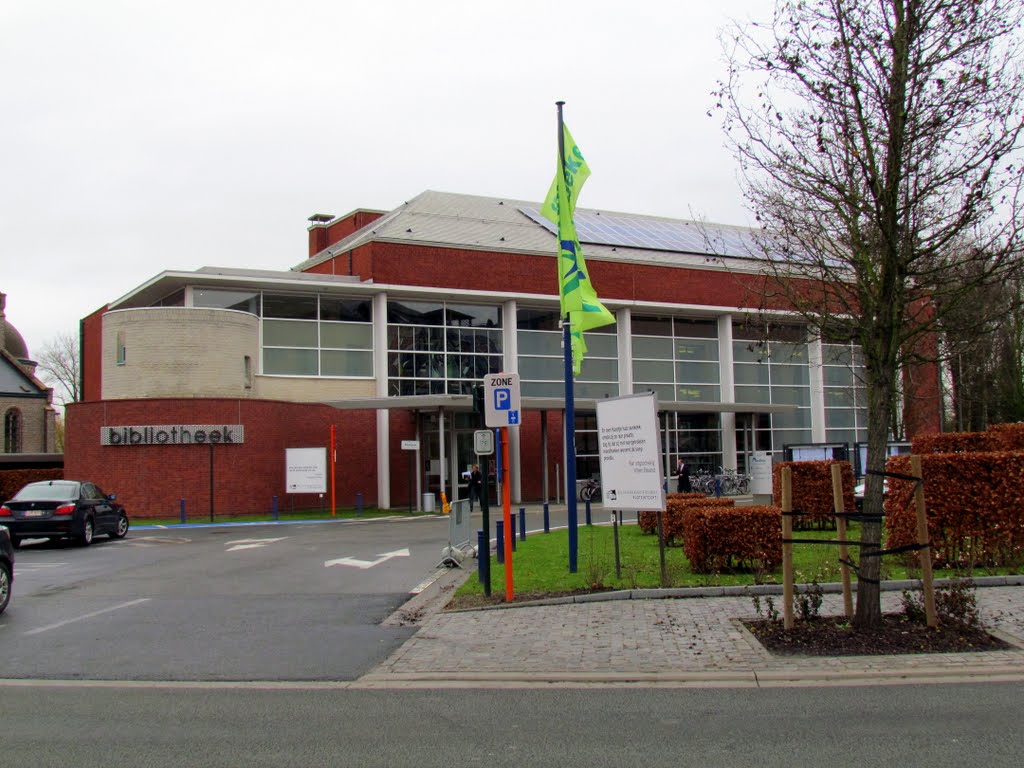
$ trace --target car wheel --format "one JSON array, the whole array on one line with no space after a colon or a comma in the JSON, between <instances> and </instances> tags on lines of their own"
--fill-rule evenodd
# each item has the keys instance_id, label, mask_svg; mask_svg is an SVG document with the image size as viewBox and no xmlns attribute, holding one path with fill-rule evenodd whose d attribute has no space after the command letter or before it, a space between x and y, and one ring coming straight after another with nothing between
<instances>
[{"instance_id":1,"label":"car wheel","mask_svg":"<svg viewBox=\"0 0 1024 768\"><path fill-rule=\"evenodd\" d=\"M116 529L112 532L109 535L111 539L122 539L126 536L129 529L129 521L127 516L125 513L121 513L118 519Z\"/></svg>"},{"instance_id":2,"label":"car wheel","mask_svg":"<svg viewBox=\"0 0 1024 768\"><path fill-rule=\"evenodd\" d=\"M88 546L92 543L94 534L94 524L92 518L88 518L84 521L82 533L78 539L79 546Z\"/></svg>"},{"instance_id":3,"label":"car wheel","mask_svg":"<svg viewBox=\"0 0 1024 768\"><path fill-rule=\"evenodd\" d=\"M4 563L0 563L0 613L3 613L9 603L11 597L12 583L12 575L10 566Z\"/></svg>"}]
</instances>

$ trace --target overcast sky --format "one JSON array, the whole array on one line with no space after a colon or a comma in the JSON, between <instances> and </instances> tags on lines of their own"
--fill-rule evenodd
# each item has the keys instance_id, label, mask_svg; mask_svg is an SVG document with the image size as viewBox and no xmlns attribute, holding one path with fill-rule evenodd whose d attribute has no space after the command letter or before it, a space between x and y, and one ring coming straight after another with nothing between
<instances>
[{"instance_id":1,"label":"overcast sky","mask_svg":"<svg viewBox=\"0 0 1024 768\"><path fill-rule=\"evenodd\" d=\"M593 172L579 199L581 207L749 225L732 159L723 147L720 116L708 117L712 90L724 71L718 32L732 18L765 17L772 10L769 0L720 0L715 4L674 0L523 0L513 3L478 0L244 0L3 0L0 4L0 65L4 114L0 124L0 290L8 294L7 314L34 354L59 332L78 333L78 320L166 269L190 270L209 265L284 270L307 257L307 217L314 213L344 214L356 208L391 209L427 189L540 201L555 172L556 100L566 100L566 119Z\"/></svg>"}]
</instances>

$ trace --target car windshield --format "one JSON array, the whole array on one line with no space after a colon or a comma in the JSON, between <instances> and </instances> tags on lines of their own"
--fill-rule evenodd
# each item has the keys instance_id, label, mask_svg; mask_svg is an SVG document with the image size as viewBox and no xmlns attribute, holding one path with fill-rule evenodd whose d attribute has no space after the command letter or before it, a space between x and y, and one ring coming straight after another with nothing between
<instances>
[{"instance_id":1,"label":"car windshield","mask_svg":"<svg viewBox=\"0 0 1024 768\"><path fill-rule=\"evenodd\" d=\"M33 483L22 488L12 500L17 501L52 500L60 501L77 499L79 494L79 483L68 481L53 481L49 482Z\"/></svg>"}]
</instances>

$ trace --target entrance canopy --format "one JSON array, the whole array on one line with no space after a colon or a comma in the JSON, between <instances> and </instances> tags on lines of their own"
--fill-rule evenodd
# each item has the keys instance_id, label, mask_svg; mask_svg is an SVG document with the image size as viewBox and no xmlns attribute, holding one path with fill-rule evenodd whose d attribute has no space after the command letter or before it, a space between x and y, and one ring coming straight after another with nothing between
<instances>
[{"instance_id":1,"label":"entrance canopy","mask_svg":"<svg viewBox=\"0 0 1024 768\"><path fill-rule=\"evenodd\" d=\"M324 401L325 405L344 410L388 410L395 409L429 411L439 410L472 412L473 406L472 395L451 395L445 394L364 398L358 398L336 401ZM658 410L665 412L696 413L727 413L750 414L790 413L798 410L796 405L775 405L755 403L733 403L686 401L658 401ZM538 398L522 397L522 410L562 410L566 406L563 398ZM597 399L577 398L574 403L577 410L592 411L596 410Z\"/></svg>"}]
</instances>

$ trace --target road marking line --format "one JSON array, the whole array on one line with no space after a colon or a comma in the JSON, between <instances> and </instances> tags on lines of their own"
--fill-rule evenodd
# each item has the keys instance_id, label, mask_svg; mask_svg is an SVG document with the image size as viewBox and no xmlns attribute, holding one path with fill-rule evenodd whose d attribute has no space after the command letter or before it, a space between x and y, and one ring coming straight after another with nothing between
<instances>
[{"instance_id":1,"label":"road marking line","mask_svg":"<svg viewBox=\"0 0 1024 768\"><path fill-rule=\"evenodd\" d=\"M117 610L150 601L150 598L141 598L102 609L74 618L66 620L25 632L23 635L28 636L34 635L54 629L59 628L72 623L91 618Z\"/></svg>"},{"instance_id":2,"label":"road marking line","mask_svg":"<svg viewBox=\"0 0 1024 768\"><path fill-rule=\"evenodd\" d=\"M279 537L277 538L251 539L234 540L226 542L225 545L228 546L225 552L257 548L261 548L271 543L275 543L283 540L289 537Z\"/></svg>"},{"instance_id":3,"label":"road marking line","mask_svg":"<svg viewBox=\"0 0 1024 768\"><path fill-rule=\"evenodd\" d=\"M324 562L324 567L329 567L337 565L342 565L351 566L365 570L373 567L394 557L408 557L410 554L408 547L403 549L393 551L378 555L377 559L372 561L368 561L355 558L347 557L330 560Z\"/></svg>"}]
</instances>

